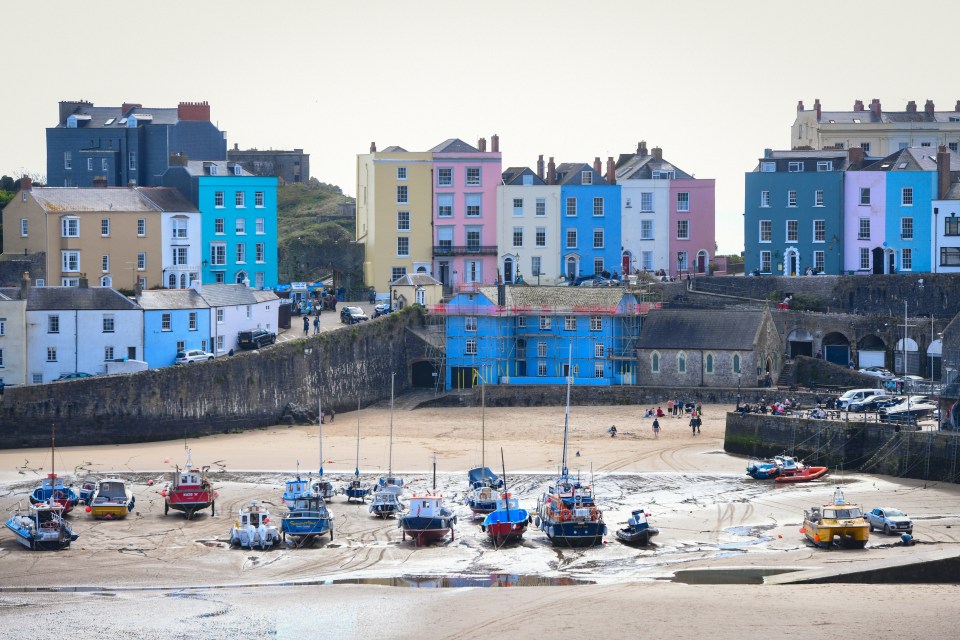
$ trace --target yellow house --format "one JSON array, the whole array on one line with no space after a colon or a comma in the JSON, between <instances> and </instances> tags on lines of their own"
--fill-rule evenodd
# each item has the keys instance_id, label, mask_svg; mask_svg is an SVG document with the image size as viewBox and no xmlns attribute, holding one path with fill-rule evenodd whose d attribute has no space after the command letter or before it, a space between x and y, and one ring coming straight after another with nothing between
<instances>
[{"instance_id":1,"label":"yellow house","mask_svg":"<svg viewBox=\"0 0 960 640\"><path fill-rule=\"evenodd\" d=\"M171 245L171 239L187 229L190 217L199 221L199 212L174 189L133 187L99 188L32 187L28 180L18 195L3 209L4 254L45 253L45 286L77 286L82 275L102 286L134 289L138 283L144 288L163 288L163 271L178 262L179 254Z\"/></svg>"},{"instance_id":2,"label":"yellow house","mask_svg":"<svg viewBox=\"0 0 960 640\"><path fill-rule=\"evenodd\" d=\"M372 143L369 154L358 154L357 162L356 241L364 245L365 259L363 270L365 284L386 296L391 283L409 273L431 273L433 251L432 238L433 192L432 177L433 157L431 152L409 152L400 147L392 146L378 152Z\"/></svg>"}]
</instances>

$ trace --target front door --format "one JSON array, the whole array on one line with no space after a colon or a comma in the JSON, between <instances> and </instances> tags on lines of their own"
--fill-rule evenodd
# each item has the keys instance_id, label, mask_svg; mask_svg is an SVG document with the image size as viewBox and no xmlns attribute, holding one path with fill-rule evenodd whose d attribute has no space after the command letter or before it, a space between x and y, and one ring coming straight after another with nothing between
<instances>
[{"instance_id":1,"label":"front door","mask_svg":"<svg viewBox=\"0 0 960 640\"><path fill-rule=\"evenodd\" d=\"M697 273L705 273L706 271L707 264L706 260L706 256L704 252L699 252L697 258Z\"/></svg>"},{"instance_id":2,"label":"front door","mask_svg":"<svg viewBox=\"0 0 960 640\"><path fill-rule=\"evenodd\" d=\"M631 257L629 253L624 253L622 257L622 274L627 275L632 272L631 265Z\"/></svg>"},{"instance_id":3,"label":"front door","mask_svg":"<svg viewBox=\"0 0 960 640\"><path fill-rule=\"evenodd\" d=\"M503 274L503 278L505 283L513 283L513 260L510 258L505 258L504 261Z\"/></svg>"},{"instance_id":4,"label":"front door","mask_svg":"<svg viewBox=\"0 0 960 640\"><path fill-rule=\"evenodd\" d=\"M450 287L449 274L449 262L439 262L439 278L444 287L448 288Z\"/></svg>"},{"instance_id":5,"label":"front door","mask_svg":"<svg viewBox=\"0 0 960 640\"><path fill-rule=\"evenodd\" d=\"M884 272L884 260L883 256L884 250L880 247L876 247L871 251L872 255L872 273L876 275L883 274Z\"/></svg>"},{"instance_id":6,"label":"front door","mask_svg":"<svg viewBox=\"0 0 960 640\"><path fill-rule=\"evenodd\" d=\"M572 257L567 259L567 267L566 271L568 280L575 280L577 275L576 270L576 259Z\"/></svg>"}]
</instances>

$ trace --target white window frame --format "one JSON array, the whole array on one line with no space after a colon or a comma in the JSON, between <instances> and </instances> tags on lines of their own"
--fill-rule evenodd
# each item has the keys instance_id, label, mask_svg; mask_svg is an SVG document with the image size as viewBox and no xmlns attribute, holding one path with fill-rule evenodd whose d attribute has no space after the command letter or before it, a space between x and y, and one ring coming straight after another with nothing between
<instances>
[{"instance_id":1,"label":"white window frame","mask_svg":"<svg viewBox=\"0 0 960 640\"><path fill-rule=\"evenodd\" d=\"M142 271L146 269L146 252L139 252L137 255L137 270Z\"/></svg>"},{"instance_id":2,"label":"white window frame","mask_svg":"<svg viewBox=\"0 0 960 640\"><path fill-rule=\"evenodd\" d=\"M476 316L464 316L464 331L469 332L476 332L478 329L478 320Z\"/></svg>"},{"instance_id":3,"label":"white window frame","mask_svg":"<svg viewBox=\"0 0 960 640\"><path fill-rule=\"evenodd\" d=\"M569 331L576 331L576 316L564 316L564 330Z\"/></svg>"},{"instance_id":4,"label":"white window frame","mask_svg":"<svg viewBox=\"0 0 960 640\"><path fill-rule=\"evenodd\" d=\"M602 331L602 316L590 316L590 331Z\"/></svg>"},{"instance_id":5,"label":"white window frame","mask_svg":"<svg viewBox=\"0 0 960 640\"><path fill-rule=\"evenodd\" d=\"M235 219L235 235L246 235L246 231L245 218L239 217Z\"/></svg>"},{"instance_id":6,"label":"white window frame","mask_svg":"<svg viewBox=\"0 0 960 640\"><path fill-rule=\"evenodd\" d=\"M258 235L265 235L265 218L260 217L255 219L255 233Z\"/></svg>"},{"instance_id":7,"label":"white window frame","mask_svg":"<svg viewBox=\"0 0 960 640\"><path fill-rule=\"evenodd\" d=\"M814 205L816 207L825 207L824 200L824 190L815 190L815 194Z\"/></svg>"},{"instance_id":8,"label":"white window frame","mask_svg":"<svg viewBox=\"0 0 960 640\"><path fill-rule=\"evenodd\" d=\"M690 192L677 192L676 212L690 212Z\"/></svg>"},{"instance_id":9,"label":"white window frame","mask_svg":"<svg viewBox=\"0 0 960 640\"><path fill-rule=\"evenodd\" d=\"M411 229L411 219L409 210L397 211L397 232L409 232Z\"/></svg>"},{"instance_id":10,"label":"white window frame","mask_svg":"<svg viewBox=\"0 0 960 640\"><path fill-rule=\"evenodd\" d=\"M29 222L27 218L21 218L20 223L20 233L21 237L28 237L29 233Z\"/></svg>"},{"instance_id":11,"label":"white window frame","mask_svg":"<svg viewBox=\"0 0 960 640\"><path fill-rule=\"evenodd\" d=\"M901 271L912 271L912 248L908 247L905 247L900 250L901 254Z\"/></svg>"},{"instance_id":12,"label":"white window frame","mask_svg":"<svg viewBox=\"0 0 960 640\"><path fill-rule=\"evenodd\" d=\"M161 332L172 332L172 313L161 313Z\"/></svg>"},{"instance_id":13,"label":"white window frame","mask_svg":"<svg viewBox=\"0 0 960 640\"><path fill-rule=\"evenodd\" d=\"M772 265L772 252L768 250L760 251L760 273L771 273Z\"/></svg>"},{"instance_id":14,"label":"white window frame","mask_svg":"<svg viewBox=\"0 0 960 640\"><path fill-rule=\"evenodd\" d=\"M776 163L769 161L760 161L760 172L776 172Z\"/></svg>"},{"instance_id":15,"label":"white window frame","mask_svg":"<svg viewBox=\"0 0 960 640\"><path fill-rule=\"evenodd\" d=\"M565 236L566 244L566 249L573 249L577 248L578 236L577 229L567 229Z\"/></svg>"},{"instance_id":16,"label":"white window frame","mask_svg":"<svg viewBox=\"0 0 960 640\"><path fill-rule=\"evenodd\" d=\"M592 185L593 183L592 179L593 177L592 171L581 171L581 185Z\"/></svg>"},{"instance_id":17,"label":"white window frame","mask_svg":"<svg viewBox=\"0 0 960 640\"><path fill-rule=\"evenodd\" d=\"M593 217L601 217L605 215L605 203L603 197L593 197Z\"/></svg>"},{"instance_id":18,"label":"white window frame","mask_svg":"<svg viewBox=\"0 0 960 640\"><path fill-rule=\"evenodd\" d=\"M601 229L593 229L593 249L604 249L605 236L604 229L600 228Z\"/></svg>"},{"instance_id":19,"label":"white window frame","mask_svg":"<svg viewBox=\"0 0 960 640\"><path fill-rule=\"evenodd\" d=\"M900 234L901 240L913 240L915 234L914 230L913 217L908 216L906 217L902 217L900 223Z\"/></svg>"},{"instance_id":20,"label":"white window frame","mask_svg":"<svg viewBox=\"0 0 960 640\"><path fill-rule=\"evenodd\" d=\"M871 189L868 187L861 187L860 189L859 206L869 206L871 203Z\"/></svg>"},{"instance_id":21,"label":"white window frame","mask_svg":"<svg viewBox=\"0 0 960 640\"><path fill-rule=\"evenodd\" d=\"M111 224L109 218L104 218L106 219L101 219L101 231L100 233L101 237L110 237L110 230Z\"/></svg>"},{"instance_id":22,"label":"white window frame","mask_svg":"<svg viewBox=\"0 0 960 640\"><path fill-rule=\"evenodd\" d=\"M407 167L396 167L396 179L399 181L403 181L407 180Z\"/></svg>"},{"instance_id":23,"label":"white window frame","mask_svg":"<svg viewBox=\"0 0 960 640\"><path fill-rule=\"evenodd\" d=\"M65 273L77 273L81 271L80 264L80 251L76 250L61 250L61 271Z\"/></svg>"},{"instance_id":24,"label":"white window frame","mask_svg":"<svg viewBox=\"0 0 960 640\"><path fill-rule=\"evenodd\" d=\"M539 330L551 330L552 326L552 317L548 316L541 315L539 318Z\"/></svg>"},{"instance_id":25,"label":"white window frame","mask_svg":"<svg viewBox=\"0 0 960 640\"><path fill-rule=\"evenodd\" d=\"M512 202L513 206L512 210L513 216L518 217L522 217L524 214L524 202L523 198L512 198Z\"/></svg>"},{"instance_id":26,"label":"white window frame","mask_svg":"<svg viewBox=\"0 0 960 640\"><path fill-rule=\"evenodd\" d=\"M759 243L768 243L772 242L773 226L772 220L759 220Z\"/></svg>"},{"instance_id":27,"label":"white window frame","mask_svg":"<svg viewBox=\"0 0 960 640\"><path fill-rule=\"evenodd\" d=\"M263 208L265 207L264 191L255 191L254 196L255 194L255 208Z\"/></svg>"},{"instance_id":28,"label":"white window frame","mask_svg":"<svg viewBox=\"0 0 960 640\"><path fill-rule=\"evenodd\" d=\"M61 237L66 238L80 238L80 220L78 217L68 216L61 219Z\"/></svg>"},{"instance_id":29,"label":"white window frame","mask_svg":"<svg viewBox=\"0 0 960 640\"><path fill-rule=\"evenodd\" d=\"M575 217L577 214L577 201L576 197L567 197L565 203L565 215L568 217Z\"/></svg>"},{"instance_id":30,"label":"white window frame","mask_svg":"<svg viewBox=\"0 0 960 640\"><path fill-rule=\"evenodd\" d=\"M788 172L804 172L804 163L801 161L790 161L788 164Z\"/></svg>"},{"instance_id":31,"label":"white window frame","mask_svg":"<svg viewBox=\"0 0 960 640\"><path fill-rule=\"evenodd\" d=\"M819 272L825 272L825 251L819 250L814 252L814 269Z\"/></svg>"},{"instance_id":32,"label":"white window frame","mask_svg":"<svg viewBox=\"0 0 960 640\"><path fill-rule=\"evenodd\" d=\"M218 191L214 193L214 198L215 208L224 208L224 191Z\"/></svg>"},{"instance_id":33,"label":"white window frame","mask_svg":"<svg viewBox=\"0 0 960 640\"><path fill-rule=\"evenodd\" d=\"M409 257L410 253L410 240L409 236L397 236L397 257Z\"/></svg>"},{"instance_id":34,"label":"white window frame","mask_svg":"<svg viewBox=\"0 0 960 640\"><path fill-rule=\"evenodd\" d=\"M448 187L453 185L453 167L438 167L437 172L437 186L442 187Z\"/></svg>"},{"instance_id":35,"label":"white window frame","mask_svg":"<svg viewBox=\"0 0 960 640\"><path fill-rule=\"evenodd\" d=\"M789 190L787 194L787 208L794 208L798 206L797 194L797 190Z\"/></svg>"},{"instance_id":36,"label":"white window frame","mask_svg":"<svg viewBox=\"0 0 960 640\"><path fill-rule=\"evenodd\" d=\"M602 361L596 361L594 364L594 378L599 379L605 378L605 363Z\"/></svg>"},{"instance_id":37,"label":"white window frame","mask_svg":"<svg viewBox=\"0 0 960 640\"><path fill-rule=\"evenodd\" d=\"M605 345L601 342L596 342L594 346L595 346L594 357L597 358L605 358Z\"/></svg>"},{"instance_id":38,"label":"white window frame","mask_svg":"<svg viewBox=\"0 0 960 640\"><path fill-rule=\"evenodd\" d=\"M109 273L110 269L110 259L108 254L102 256L101 265L102 269L102 273Z\"/></svg>"},{"instance_id":39,"label":"white window frame","mask_svg":"<svg viewBox=\"0 0 960 640\"><path fill-rule=\"evenodd\" d=\"M546 247L546 227L536 227L535 232L535 247Z\"/></svg>"},{"instance_id":40,"label":"white window frame","mask_svg":"<svg viewBox=\"0 0 960 640\"><path fill-rule=\"evenodd\" d=\"M760 194L760 208L768 208L771 206L770 191L768 190L763 190Z\"/></svg>"},{"instance_id":41,"label":"white window frame","mask_svg":"<svg viewBox=\"0 0 960 640\"><path fill-rule=\"evenodd\" d=\"M826 236L826 221L823 219L815 219L813 222L813 243L824 243Z\"/></svg>"},{"instance_id":42,"label":"white window frame","mask_svg":"<svg viewBox=\"0 0 960 640\"><path fill-rule=\"evenodd\" d=\"M546 216L546 198L537 198L535 205L535 216Z\"/></svg>"},{"instance_id":43,"label":"white window frame","mask_svg":"<svg viewBox=\"0 0 960 640\"><path fill-rule=\"evenodd\" d=\"M870 249L867 247L859 247L859 268L862 270L870 270Z\"/></svg>"},{"instance_id":44,"label":"white window frame","mask_svg":"<svg viewBox=\"0 0 960 640\"><path fill-rule=\"evenodd\" d=\"M481 186L481 167L466 167L465 176L465 184L469 187L476 187Z\"/></svg>"},{"instance_id":45,"label":"white window frame","mask_svg":"<svg viewBox=\"0 0 960 640\"><path fill-rule=\"evenodd\" d=\"M903 187L901 191L901 206L913 206L913 187Z\"/></svg>"},{"instance_id":46,"label":"white window frame","mask_svg":"<svg viewBox=\"0 0 960 640\"><path fill-rule=\"evenodd\" d=\"M677 220L677 240L690 240L690 227L689 220Z\"/></svg>"},{"instance_id":47,"label":"white window frame","mask_svg":"<svg viewBox=\"0 0 960 640\"><path fill-rule=\"evenodd\" d=\"M547 358L547 341L537 341L537 358Z\"/></svg>"},{"instance_id":48,"label":"white window frame","mask_svg":"<svg viewBox=\"0 0 960 640\"><path fill-rule=\"evenodd\" d=\"M523 244L524 228L521 226L516 226L512 228L512 247L517 248L522 248Z\"/></svg>"},{"instance_id":49,"label":"white window frame","mask_svg":"<svg viewBox=\"0 0 960 640\"><path fill-rule=\"evenodd\" d=\"M640 213L654 212L654 196L653 192L641 192L640 209Z\"/></svg>"},{"instance_id":50,"label":"white window frame","mask_svg":"<svg viewBox=\"0 0 960 640\"><path fill-rule=\"evenodd\" d=\"M260 242L255 244L255 262L259 264L265 263L265 243Z\"/></svg>"},{"instance_id":51,"label":"white window frame","mask_svg":"<svg viewBox=\"0 0 960 640\"><path fill-rule=\"evenodd\" d=\"M823 161L817 161L817 172L828 172L833 170L833 162L829 160Z\"/></svg>"},{"instance_id":52,"label":"white window frame","mask_svg":"<svg viewBox=\"0 0 960 640\"><path fill-rule=\"evenodd\" d=\"M785 242L790 243L797 243L799 240L799 220L786 220L785 228L786 238Z\"/></svg>"},{"instance_id":53,"label":"white window frame","mask_svg":"<svg viewBox=\"0 0 960 640\"><path fill-rule=\"evenodd\" d=\"M871 219L868 217L860 217L858 220L858 234L857 239L869 241L871 234Z\"/></svg>"},{"instance_id":54,"label":"white window frame","mask_svg":"<svg viewBox=\"0 0 960 640\"><path fill-rule=\"evenodd\" d=\"M235 208L245 208L245 191L235 191Z\"/></svg>"},{"instance_id":55,"label":"white window frame","mask_svg":"<svg viewBox=\"0 0 960 640\"><path fill-rule=\"evenodd\" d=\"M464 353L468 356L476 356L478 353L478 343L477 339L473 338L469 338L465 340L465 349Z\"/></svg>"}]
</instances>

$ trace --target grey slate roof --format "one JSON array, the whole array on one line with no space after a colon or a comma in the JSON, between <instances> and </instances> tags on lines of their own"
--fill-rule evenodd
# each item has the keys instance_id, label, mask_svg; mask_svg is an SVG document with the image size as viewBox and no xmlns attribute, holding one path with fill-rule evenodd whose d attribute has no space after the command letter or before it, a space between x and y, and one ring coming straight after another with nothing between
<instances>
[{"instance_id":1,"label":"grey slate roof","mask_svg":"<svg viewBox=\"0 0 960 640\"><path fill-rule=\"evenodd\" d=\"M40 206L47 212L98 212L103 211L126 212L148 212L158 210L135 189L127 187L91 188L62 187L34 187L30 193Z\"/></svg>"},{"instance_id":2,"label":"grey slate roof","mask_svg":"<svg viewBox=\"0 0 960 640\"><path fill-rule=\"evenodd\" d=\"M90 120L78 128L125 128L127 124L118 122L125 116L140 114L148 114L152 116L152 125L170 125L178 123L178 108L161 108L139 107L132 108L126 113L122 112L120 106L110 107L91 107L81 106L73 113L79 115L91 115ZM58 123L57 128L66 128L66 120ZM112 118L113 122L109 126L105 123Z\"/></svg>"},{"instance_id":3,"label":"grey slate roof","mask_svg":"<svg viewBox=\"0 0 960 640\"><path fill-rule=\"evenodd\" d=\"M863 169L870 171L937 171L937 149L932 147L915 147L902 149ZM950 158L950 171L960 171L960 155L952 151L948 151Z\"/></svg>"},{"instance_id":4,"label":"grey slate roof","mask_svg":"<svg viewBox=\"0 0 960 640\"><path fill-rule=\"evenodd\" d=\"M407 151L406 149L396 145L392 145L387 147L380 152L385 153L406 153Z\"/></svg>"},{"instance_id":5,"label":"grey slate roof","mask_svg":"<svg viewBox=\"0 0 960 640\"><path fill-rule=\"evenodd\" d=\"M528 167L509 167L502 172L502 181L504 185L523 185L522 176L531 174L533 185L544 185L547 183L542 179L532 170Z\"/></svg>"},{"instance_id":6,"label":"grey slate roof","mask_svg":"<svg viewBox=\"0 0 960 640\"><path fill-rule=\"evenodd\" d=\"M196 213L200 211L185 198L177 189L169 187L137 187L136 190L160 211L169 212Z\"/></svg>"},{"instance_id":7,"label":"grey slate roof","mask_svg":"<svg viewBox=\"0 0 960 640\"><path fill-rule=\"evenodd\" d=\"M11 287L0 288L0 300L7 301L20 300L20 289Z\"/></svg>"},{"instance_id":8,"label":"grey slate roof","mask_svg":"<svg viewBox=\"0 0 960 640\"><path fill-rule=\"evenodd\" d=\"M214 161L196 160L188 160L186 168L187 172L192 176L211 176L210 167L215 165L217 169L216 177L234 176L234 166L241 166L241 176L251 176L254 175L242 168L241 164L236 162L225 160Z\"/></svg>"},{"instance_id":9,"label":"grey slate roof","mask_svg":"<svg viewBox=\"0 0 960 640\"><path fill-rule=\"evenodd\" d=\"M430 152L439 153L462 153L466 152L473 153L479 153L479 150L471 145L457 138L452 138L444 141L429 150Z\"/></svg>"},{"instance_id":10,"label":"grey slate roof","mask_svg":"<svg viewBox=\"0 0 960 640\"><path fill-rule=\"evenodd\" d=\"M279 300L279 296L277 296L275 292L268 290L262 290L252 289L254 296L258 302L268 302L274 300Z\"/></svg>"},{"instance_id":11,"label":"grey slate roof","mask_svg":"<svg viewBox=\"0 0 960 640\"><path fill-rule=\"evenodd\" d=\"M253 290L242 284L205 284L201 286L200 297L212 307L217 307L247 305L252 305L258 302L257 298Z\"/></svg>"},{"instance_id":12,"label":"grey slate roof","mask_svg":"<svg viewBox=\"0 0 960 640\"><path fill-rule=\"evenodd\" d=\"M920 123L951 122L951 118L960 118L960 113L954 110L944 111L935 111L933 115L928 115L921 105L916 112L900 111L889 111L881 110L881 115L879 119L868 109L861 111L821 111L819 123L854 124L883 123Z\"/></svg>"},{"instance_id":13,"label":"grey slate roof","mask_svg":"<svg viewBox=\"0 0 960 640\"><path fill-rule=\"evenodd\" d=\"M209 304L193 289L163 289L143 291L139 300L140 306L145 310L168 310L209 308Z\"/></svg>"},{"instance_id":14,"label":"grey slate roof","mask_svg":"<svg viewBox=\"0 0 960 640\"><path fill-rule=\"evenodd\" d=\"M28 295L27 306L27 311L44 310L134 310L139 308L136 303L113 289L106 287L32 287Z\"/></svg>"},{"instance_id":15,"label":"grey slate roof","mask_svg":"<svg viewBox=\"0 0 960 640\"><path fill-rule=\"evenodd\" d=\"M581 174L585 171L592 173L592 185L607 185L605 177L601 174L594 171L592 165L584 163L562 163L556 167L557 180L557 184L573 186L582 184Z\"/></svg>"},{"instance_id":16,"label":"grey slate roof","mask_svg":"<svg viewBox=\"0 0 960 640\"><path fill-rule=\"evenodd\" d=\"M749 351L753 350L764 315L765 311L720 311L712 309L708 311L700 310L652 310L643 321L640 336L636 345L638 349L705 349Z\"/></svg>"},{"instance_id":17,"label":"grey slate roof","mask_svg":"<svg viewBox=\"0 0 960 640\"><path fill-rule=\"evenodd\" d=\"M634 304L636 300L632 294L627 294L621 289L613 287L515 286L505 286L506 306L510 307L529 306L533 307L550 306L561 308L571 308L577 306L616 307L627 297L627 304ZM498 298L498 287L480 287L479 292L496 305Z\"/></svg>"},{"instance_id":18,"label":"grey slate roof","mask_svg":"<svg viewBox=\"0 0 960 640\"><path fill-rule=\"evenodd\" d=\"M651 179L654 170L669 171L675 171L675 179L692 179L692 176L668 161L662 159L658 160L650 153L643 156L634 154L632 155L621 155L617 163L616 176L618 180L633 179Z\"/></svg>"},{"instance_id":19,"label":"grey slate roof","mask_svg":"<svg viewBox=\"0 0 960 640\"><path fill-rule=\"evenodd\" d=\"M954 180L951 184L948 190L943 199L946 200L960 200L960 182Z\"/></svg>"},{"instance_id":20,"label":"grey slate roof","mask_svg":"<svg viewBox=\"0 0 960 640\"><path fill-rule=\"evenodd\" d=\"M440 285L440 282L428 274L422 273L415 273L413 274L407 274L390 283L393 286L423 286Z\"/></svg>"}]
</instances>

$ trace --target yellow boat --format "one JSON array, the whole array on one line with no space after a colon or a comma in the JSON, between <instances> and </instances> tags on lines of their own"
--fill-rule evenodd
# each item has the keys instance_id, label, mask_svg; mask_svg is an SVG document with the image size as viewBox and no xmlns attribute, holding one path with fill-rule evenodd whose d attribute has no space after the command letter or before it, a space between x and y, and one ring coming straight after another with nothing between
<instances>
[{"instance_id":1,"label":"yellow boat","mask_svg":"<svg viewBox=\"0 0 960 640\"><path fill-rule=\"evenodd\" d=\"M117 478L108 478L99 481L90 500L87 510L95 519L123 519L133 510L135 501L131 491L124 480Z\"/></svg>"},{"instance_id":2,"label":"yellow boat","mask_svg":"<svg viewBox=\"0 0 960 640\"><path fill-rule=\"evenodd\" d=\"M864 548L869 538L869 527L859 505L846 503L839 486L834 493L834 502L820 507L815 506L804 513L804 521L802 531L807 539L819 547L828 548L835 542L841 547L850 548Z\"/></svg>"}]
</instances>

